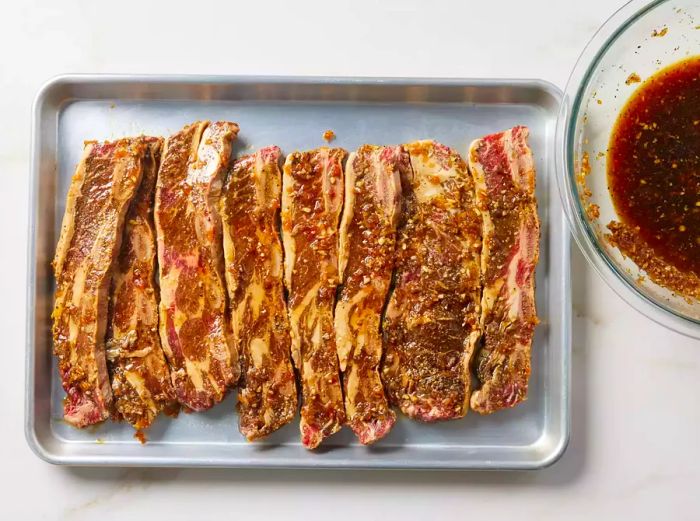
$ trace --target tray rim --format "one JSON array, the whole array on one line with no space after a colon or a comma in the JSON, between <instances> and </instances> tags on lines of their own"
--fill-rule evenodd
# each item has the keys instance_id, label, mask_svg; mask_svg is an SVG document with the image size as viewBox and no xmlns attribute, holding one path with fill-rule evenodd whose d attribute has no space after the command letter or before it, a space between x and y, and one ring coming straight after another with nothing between
<instances>
[{"instance_id":1,"label":"tray rim","mask_svg":"<svg viewBox=\"0 0 700 521\"><path fill-rule=\"evenodd\" d=\"M105 84L118 83L129 84L134 82L195 85L204 83L217 85L238 84L252 85L262 83L277 84L294 83L304 85L330 84L335 85L348 85L427 86L486 87L497 86L536 87L547 92L560 103L564 96L563 90L550 81L538 78L498 78L494 77L478 78L450 77L422 77L400 76L393 77L375 76L346 76L300 75L194 74L95 73L67 73L52 76L41 85L32 104L33 117L51 92L62 85L75 84Z\"/></svg>"},{"instance_id":2,"label":"tray rim","mask_svg":"<svg viewBox=\"0 0 700 521\"><path fill-rule=\"evenodd\" d=\"M40 156L38 132L41 126L41 114L52 93L64 86L148 83L196 85L200 84L227 85L283 84L316 85L322 84L364 86L391 86L460 87L487 88L498 87L535 88L547 93L561 106L564 95L560 88L547 80L520 78L445 78L417 77L370 77L258 75L156 74L132 74L73 73L54 76L45 82L37 92L32 105L30 168L28 179L28 230L27 257L29 265L27 271L25 342L26 347L24 409L25 417L24 428L25 438L31 450L41 459L51 464L75 466L135 467L252 468L287 469L424 470L534 470L549 467L560 459L568 447L571 434L571 373L572 359L570 234L562 207L560 216L550 216L550 220L558 218L563 222L562 235L562 299L566 304L563 310L562 344L562 434L541 458L527 461L512 461L507 464L488 462L472 465L429 463L392 465L384 464L375 465L355 464L350 460L345 464L320 458L311 462L266 463L247 459L236 462L196 461L180 456L166 460L156 457L141 457L137 461L125 456L66 456L55 453L38 438L33 411L35 400L34 369L36 357L35 327L36 313L36 229ZM75 98L63 97L57 113L66 102L76 99L107 99L112 98ZM558 146L552 135L553 147ZM559 110L553 110L554 120Z\"/></svg>"}]
</instances>

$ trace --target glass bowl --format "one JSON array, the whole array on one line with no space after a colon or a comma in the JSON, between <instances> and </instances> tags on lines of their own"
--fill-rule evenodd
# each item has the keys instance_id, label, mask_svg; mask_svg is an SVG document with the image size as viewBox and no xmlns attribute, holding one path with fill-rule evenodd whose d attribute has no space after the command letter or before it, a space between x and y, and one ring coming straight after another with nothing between
<instances>
[{"instance_id":1,"label":"glass bowl","mask_svg":"<svg viewBox=\"0 0 700 521\"><path fill-rule=\"evenodd\" d=\"M700 54L700 0L633 0L620 9L599 29L581 55L568 82L557 126L557 179L563 203L573 235L587 259L610 287L632 306L651 319L675 331L696 338L700 338L700 301L690 302L653 282L630 260L625 258L605 238L608 222L618 219L608 190L606 164L608 143L616 118L631 95L642 84L627 81L633 73L643 80L659 70L687 57ZM598 206L600 212L590 211L590 203Z\"/></svg>"}]
</instances>

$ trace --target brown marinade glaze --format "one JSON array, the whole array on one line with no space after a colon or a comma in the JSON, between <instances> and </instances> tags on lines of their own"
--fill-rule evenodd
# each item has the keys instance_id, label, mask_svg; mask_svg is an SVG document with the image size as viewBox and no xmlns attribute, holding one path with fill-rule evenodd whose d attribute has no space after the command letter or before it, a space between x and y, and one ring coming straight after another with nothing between
<instances>
[{"instance_id":1,"label":"brown marinade glaze","mask_svg":"<svg viewBox=\"0 0 700 521\"><path fill-rule=\"evenodd\" d=\"M174 389L180 403L192 410L205 410L222 400L229 387L237 381L240 370L237 352L233 346L227 312L227 299L224 276L221 219L219 215L220 193L230 157L232 143L240 129L234 122L199 122L188 125L166 140L158 175L154 213L157 235L160 292L159 319L161 342L170 366Z\"/></svg>"},{"instance_id":2,"label":"brown marinade glaze","mask_svg":"<svg viewBox=\"0 0 700 521\"><path fill-rule=\"evenodd\" d=\"M141 181L147 147L145 138L126 138L111 142L87 142L81 161L72 179L60 236L53 264L56 281L55 307L52 314L54 353L57 357L63 387L67 395L64 401L64 419L72 425L83 427L105 420L109 415L112 402L112 395L106 361L104 340L107 323L109 292L114 260L120 249L125 215Z\"/></svg>"},{"instance_id":3,"label":"brown marinade glaze","mask_svg":"<svg viewBox=\"0 0 700 521\"><path fill-rule=\"evenodd\" d=\"M396 419L390 403L411 418L429 422L463 417L470 406L483 414L514 405L526 398L532 337L537 320L534 304L534 270L538 255L539 224L534 196L534 166L524 126L480 139L472 147L469 167L456 151L430 140L394 147L363 146L351 157L352 181L344 184L345 149L325 147L288 156L281 175L279 147L266 147L229 165L231 148L239 127L231 122L195 122L166 139L141 137L88 145L73 180L54 266L57 280L53 335L64 387L66 421L81 427L113 417L126 419L142 434L160 412L177 412L177 400L189 410L206 410L221 400L242 373L238 407L241 432L249 441L264 437L292 420L298 407L294 365L300 374L303 401L300 426L303 445L313 449L348 422L362 443L372 443L389 432ZM622 251L643 250L612 223L612 230ZM677 164L681 197L699 185ZM697 233L697 209L676 230ZM482 387L471 394L471 367L476 371ZM278 234L280 199L284 257ZM678 164L699 166L699 160L686 157ZM472 161L480 173L471 176ZM344 200L346 217L339 223ZM473 356L483 335L483 348Z\"/></svg>"},{"instance_id":4,"label":"brown marinade glaze","mask_svg":"<svg viewBox=\"0 0 700 521\"><path fill-rule=\"evenodd\" d=\"M652 76L639 86L619 115L612 133L608 155L608 186L618 215L628 231L632 230L649 249L640 244L623 252L639 264L640 252L652 250L659 259L653 264L665 263L669 269L653 269L647 274L657 283L688 296L697 295L700 289L688 281L700 278L700 57L696 56L679 62L664 69ZM633 244L626 239L619 226L610 229L619 236L614 242L620 248ZM677 273L686 273L693 276L684 278L685 284L678 285ZM646 255L641 255L648 266L651 259Z\"/></svg>"},{"instance_id":5,"label":"brown marinade glaze","mask_svg":"<svg viewBox=\"0 0 700 521\"><path fill-rule=\"evenodd\" d=\"M468 412L470 385L470 361L479 335L481 223L474 202L474 184L465 162L457 153L445 146L431 141L422 141L406 145L412 166L412 177L403 180L404 207L399 227L396 260L395 285L384 318L384 340L385 356L382 366L382 376L389 399L409 417L423 421L433 421L460 418Z\"/></svg>"},{"instance_id":6,"label":"brown marinade glaze","mask_svg":"<svg viewBox=\"0 0 700 521\"><path fill-rule=\"evenodd\" d=\"M282 247L278 233L281 189L280 148L271 145L255 153L238 159L229 173L222 197L221 211L223 224L226 273L234 344L241 357L242 372L238 400L239 422L240 431L250 441L266 436L292 420L297 411L297 387L290 356L290 334L283 287Z\"/></svg>"},{"instance_id":7,"label":"brown marinade glaze","mask_svg":"<svg viewBox=\"0 0 700 521\"><path fill-rule=\"evenodd\" d=\"M285 283L287 287L293 359L301 378L303 401L300 426L302 442L307 448L315 448L327 437L338 431L345 422L345 415L334 332L333 313L338 282L338 226L343 199L343 163L346 153L343 149L324 147L307 152L294 152L288 156L284 166L282 204L282 229L285 258Z\"/></svg>"},{"instance_id":8,"label":"brown marinade glaze","mask_svg":"<svg viewBox=\"0 0 700 521\"><path fill-rule=\"evenodd\" d=\"M489 414L501 409L513 407L527 398L531 365L530 358L535 327L538 323L535 300L535 270L539 257L539 223L535 193L535 163L528 143L529 129L519 126L508 130L486 136L473 142L469 151L469 166L475 181L478 209L482 219L483 239L481 261L483 284L481 302L482 345L474 359L474 368L480 385L471 395L471 409L482 414Z\"/></svg>"},{"instance_id":9,"label":"brown marinade glaze","mask_svg":"<svg viewBox=\"0 0 700 521\"><path fill-rule=\"evenodd\" d=\"M158 165L163 142L162 138L147 138L147 151L144 157L143 179L127 214L121 249L114 267L106 341L106 350L114 400L114 415L127 421L137 430L146 429L161 411L171 414L176 413L178 409L170 378L170 372L162 350L158 329L158 292L155 284L156 258L155 231L153 219L153 206Z\"/></svg>"},{"instance_id":10,"label":"brown marinade glaze","mask_svg":"<svg viewBox=\"0 0 700 521\"><path fill-rule=\"evenodd\" d=\"M348 159L345 172L345 200L340 230L340 259L342 287L335 311L335 324L337 347L343 378L346 414L350 426L362 444L370 444L386 435L395 423L395 413L390 409L379 373L379 367L383 350L381 319L391 280L394 263L397 224L401 211L401 179L410 169L410 159L404 147L363 145Z\"/></svg>"}]
</instances>

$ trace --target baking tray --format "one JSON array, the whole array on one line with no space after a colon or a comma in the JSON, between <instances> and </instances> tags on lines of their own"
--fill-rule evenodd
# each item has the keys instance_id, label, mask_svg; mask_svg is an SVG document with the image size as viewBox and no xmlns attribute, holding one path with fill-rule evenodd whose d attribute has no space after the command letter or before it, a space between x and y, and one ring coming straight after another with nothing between
<instances>
[{"instance_id":1,"label":"baking tray","mask_svg":"<svg viewBox=\"0 0 700 521\"><path fill-rule=\"evenodd\" d=\"M303 78L207 76L124 76L84 75L56 77L42 88L34 102L30 199L27 331L26 438L38 456L52 463L82 465L337 468L509 469L540 468L555 462L567 447L570 426L570 285L569 238L554 181L555 121L562 95L556 87L542 81L516 80ZM238 433L234 393L207 413L183 414L176 420L161 417L148 432L149 443L141 446L129 425L110 423L79 431L62 422L62 391L51 350L50 319L54 287L50 265L64 208L68 185L85 140L140 134L168 135L189 122L203 118L236 120L242 128L234 154L275 143L286 152L323 145L322 133L330 128L338 135L333 144L351 150L364 143L401 143L428 137L438 140L465 154L471 139L518 124L529 125L538 173L537 192L542 229L541 254L537 274L536 298L541 323L535 334L529 400L516 408L484 417L471 413L461 420L437 424L422 424L401 418L386 439L369 448L357 444L348 428L327 440L319 451L309 452L300 445L296 421L261 442L249 443Z\"/></svg>"}]
</instances>

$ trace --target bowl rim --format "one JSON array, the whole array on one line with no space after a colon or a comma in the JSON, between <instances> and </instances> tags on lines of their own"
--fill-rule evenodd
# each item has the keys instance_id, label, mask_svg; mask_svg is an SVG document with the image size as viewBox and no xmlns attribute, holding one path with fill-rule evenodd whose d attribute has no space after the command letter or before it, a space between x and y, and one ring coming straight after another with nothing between
<instances>
[{"instance_id":1,"label":"bowl rim","mask_svg":"<svg viewBox=\"0 0 700 521\"><path fill-rule=\"evenodd\" d=\"M677 313L669 307L646 294L634 285L629 275L621 270L605 251L598 246L598 240L583 211L577 192L574 150L576 121L580 112L584 94L594 72L609 49L627 29L648 13L671 0L631 0L611 15L596 32L584 48L576 62L566 86L557 123L556 135L557 145L557 184L572 234L589 263L614 292L640 313L665 327L692 338L700 339L700 321Z\"/></svg>"}]
</instances>

